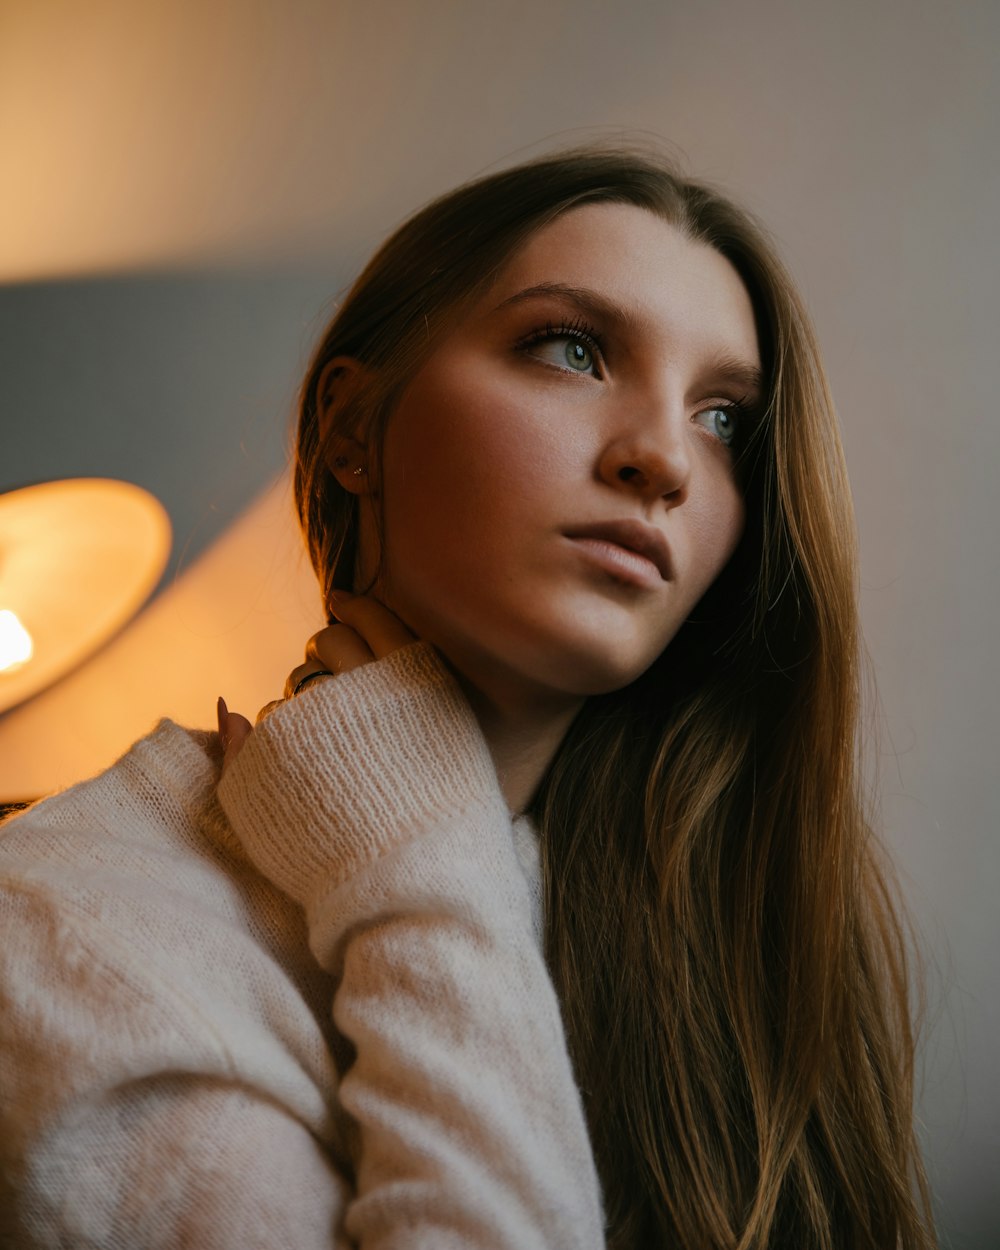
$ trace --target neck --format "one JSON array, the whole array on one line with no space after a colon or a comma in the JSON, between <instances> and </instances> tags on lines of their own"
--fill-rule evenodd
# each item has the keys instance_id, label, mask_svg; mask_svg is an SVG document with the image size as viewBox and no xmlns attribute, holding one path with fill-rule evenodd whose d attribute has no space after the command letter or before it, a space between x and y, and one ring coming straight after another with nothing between
<instances>
[{"instance_id":1,"label":"neck","mask_svg":"<svg viewBox=\"0 0 1000 1250\"><path fill-rule=\"evenodd\" d=\"M517 816L526 810L563 738L585 699L537 685L504 665L486 651L453 634L441 620L424 622L403 610L389 587L380 583L377 597L419 636L432 640L458 681L475 714L489 749L509 811ZM356 571L355 585L367 585Z\"/></svg>"},{"instance_id":2,"label":"neck","mask_svg":"<svg viewBox=\"0 0 1000 1250\"><path fill-rule=\"evenodd\" d=\"M484 689L482 683L474 684L458 672L457 677L476 716L491 753L505 800L512 815L518 815L528 807L544 774L582 703L582 699L552 701L545 699L518 697L508 687L500 690Z\"/></svg>"}]
</instances>

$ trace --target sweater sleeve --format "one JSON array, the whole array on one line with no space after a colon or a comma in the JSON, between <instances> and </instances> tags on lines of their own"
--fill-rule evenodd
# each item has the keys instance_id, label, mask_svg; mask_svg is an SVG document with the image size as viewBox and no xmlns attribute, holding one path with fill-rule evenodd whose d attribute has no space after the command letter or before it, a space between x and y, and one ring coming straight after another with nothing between
<instances>
[{"instance_id":1,"label":"sweater sleeve","mask_svg":"<svg viewBox=\"0 0 1000 1250\"><path fill-rule=\"evenodd\" d=\"M308 954L301 913L248 865L214 800L218 769L204 740L166 721L106 772L32 807L0 828L0 1247L16 1250L328 1250L345 1245L338 1232L351 1191L344 1145L334 1116L336 1077L321 1015L331 988Z\"/></svg>"},{"instance_id":2,"label":"sweater sleeve","mask_svg":"<svg viewBox=\"0 0 1000 1250\"><path fill-rule=\"evenodd\" d=\"M352 1125L356 1190L346 1210L345 1234L364 1250L464 1247L596 1247L604 1244L598 1186L579 1096L566 1049L557 1002L533 927L531 892L517 857L509 818L485 742L467 703L431 647L419 643L311 689L271 714L255 731L222 781L219 798L256 868L304 907L314 958L335 979L334 1022L355 1053L340 1087L340 1099Z\"/></svg>"}]
</instances>

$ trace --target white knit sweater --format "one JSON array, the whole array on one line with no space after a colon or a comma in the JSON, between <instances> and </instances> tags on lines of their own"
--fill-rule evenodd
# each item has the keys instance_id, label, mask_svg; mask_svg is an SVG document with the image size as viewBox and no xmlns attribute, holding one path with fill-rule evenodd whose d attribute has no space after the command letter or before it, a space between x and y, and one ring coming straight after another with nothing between
<instances>
[{"instance_id":1,"label":"white knit sweater","mask_svg":"<svg viewBox=\"0 0 1000 1250\"><path fill-rule=\"evenodd\" d=\"M288 1248L600 1247L603 1239L598 1183L555 997L541 954L537 909L538 870L529 838L520 855L488 751L465 699L430 647L418 643L336 679L316 684L261 723L219 785L218 739L164 722L104 775L30 808L0 829L0 1246L137 1250Z\"/></svg>"}]
</instances>

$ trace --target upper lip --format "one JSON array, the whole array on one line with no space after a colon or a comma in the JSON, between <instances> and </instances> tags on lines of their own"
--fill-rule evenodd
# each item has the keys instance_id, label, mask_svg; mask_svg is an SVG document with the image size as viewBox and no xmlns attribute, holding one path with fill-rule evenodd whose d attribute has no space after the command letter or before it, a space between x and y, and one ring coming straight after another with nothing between
<instances>
[{"instance_id":1,"label":"upper lip","mask_svg":"<svg viewBox=\"0 0 1000 1250\"><path fill-rule=\"evenodd\" d=\"M568 538L587 538L606 541L634 552L650 560L656 567L664 580L670 580L672 573L672 564L669 546L664 534L654 526L635 519L624 519L579 526L565 532Z\"/></svg>"}]
</instances>

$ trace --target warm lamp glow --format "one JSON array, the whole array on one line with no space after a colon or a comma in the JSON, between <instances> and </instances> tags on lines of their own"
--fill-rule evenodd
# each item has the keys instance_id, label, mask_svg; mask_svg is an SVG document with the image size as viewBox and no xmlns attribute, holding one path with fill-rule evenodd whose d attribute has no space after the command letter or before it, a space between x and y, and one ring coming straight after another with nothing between
<instances>
[{"instance_id":1,"label":"warm lamp glow","mask_svg":"<svg viewBox=\"0 0 1000 1250\"><path fill-rule=\"evenodd\" d=\"M0 804L29 800L78 782L108 766L164 715L185 726L212 727L217 696L224 695L231 709L253 718L259 708L280 695L289 671L301 661L306 640L325 625L321 596L295 521L290 479L285 474L191 563L97 655L48 690L0 718Z\"/></svg>"},{"instance_id":2,"label":"warm lamp glow","mask_svg":"<svg viewBox=\"0 0 1000 1250\"><path fill-rule=\"evenodd\" d=\"M33 655L33 643L31 637L24 628L14 611L3 609L0 613L0 672L8 671L25 663Z\"/></svg>"},{"instance_id":3,"label":"warm lamp glow","mask_svg":"<svg viewBox=\"0 0 1000 1250\"><path fill-rule=\"evenodd\" d=\"M113 635L138 610L160 578L170 550L170 524L164 509L152 495L130 483L101 479L71 479L19 489L0 496L0 713L32 696L68 672Z\"/></svg>"}]
</instances>

